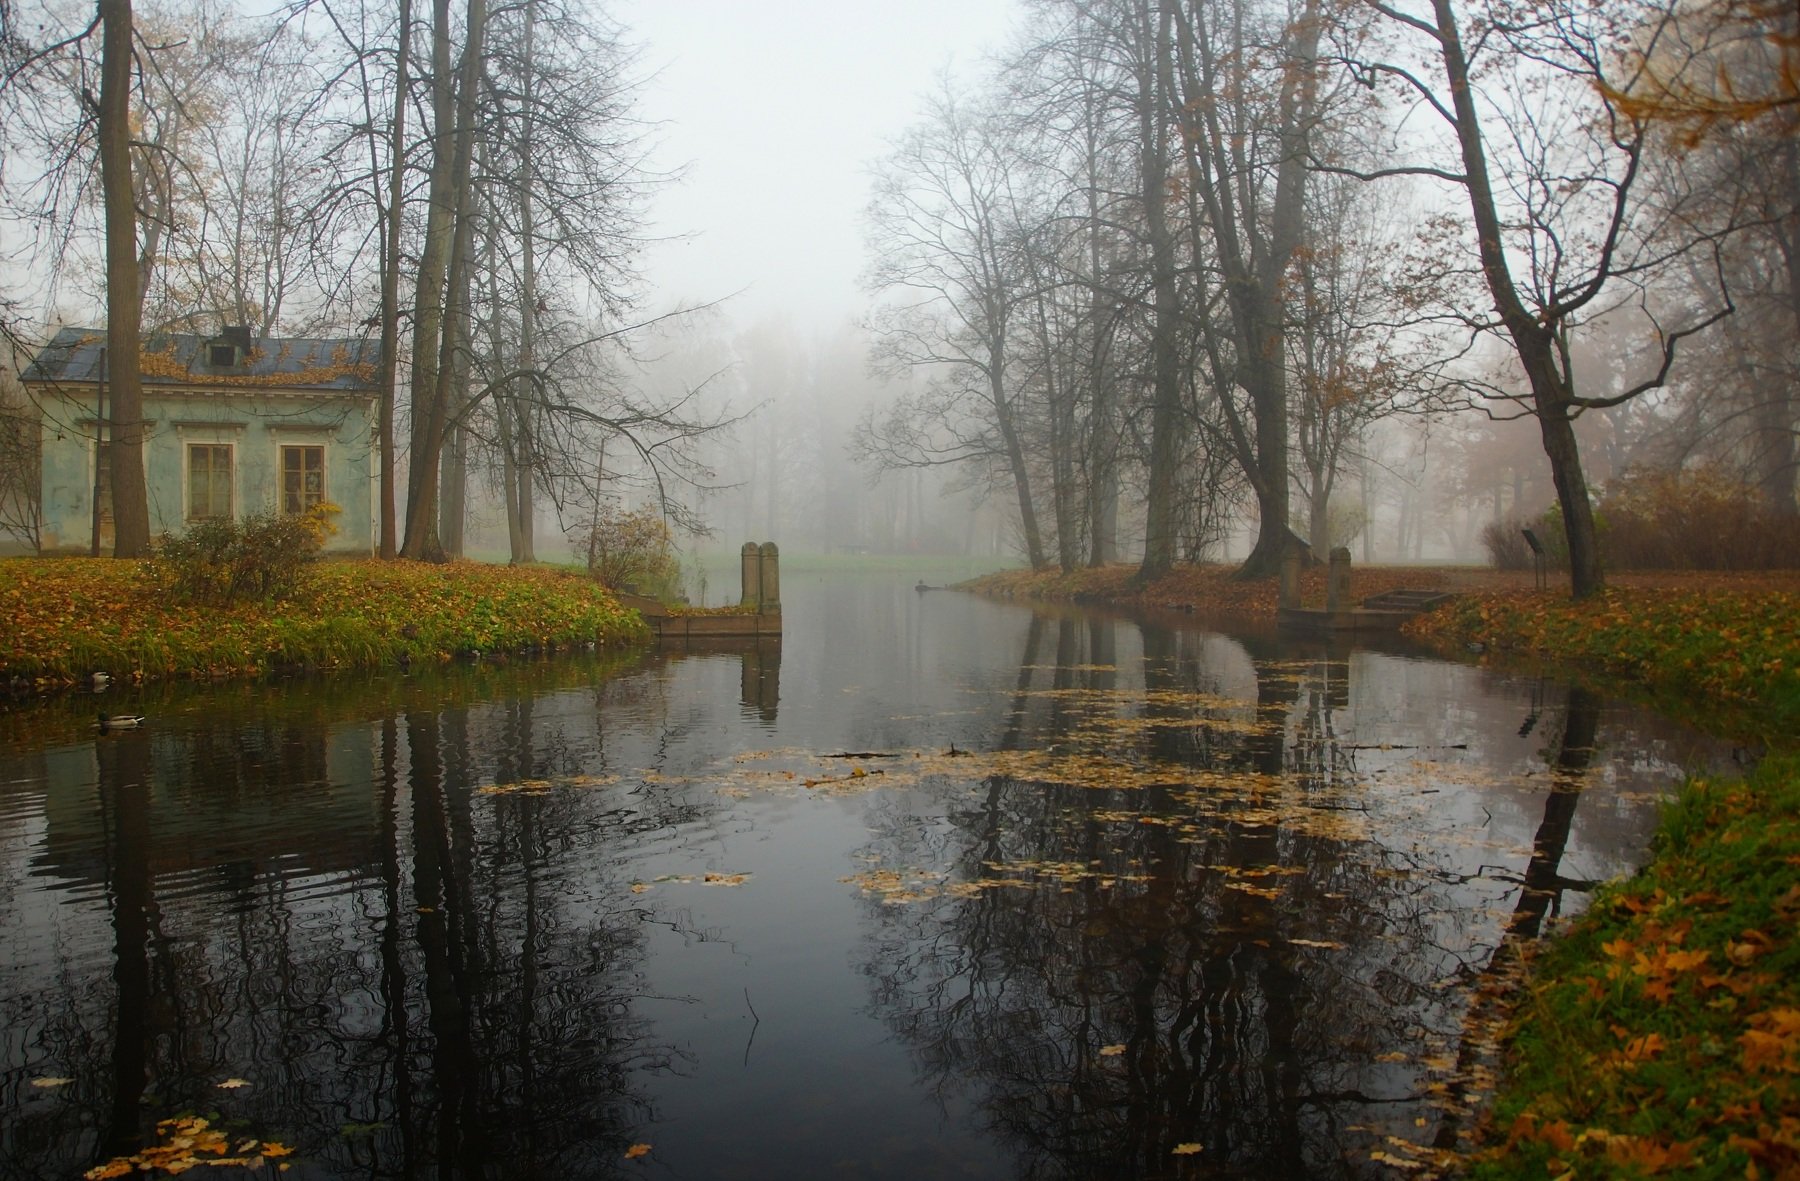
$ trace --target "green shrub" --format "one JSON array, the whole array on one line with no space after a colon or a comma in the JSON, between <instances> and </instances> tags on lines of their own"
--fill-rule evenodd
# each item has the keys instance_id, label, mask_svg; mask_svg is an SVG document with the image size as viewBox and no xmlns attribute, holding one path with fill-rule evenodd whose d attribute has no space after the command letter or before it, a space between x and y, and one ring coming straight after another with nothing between
<instances>
[{"instance_id":1,"label":"green shrub","mask_svg":"<svg viewBox=\"0 0 1800 1181\"><path fill-rule=\"evenodd\" d=\"M291 595L306 563L321 550L325 538L336 531L331 519L337 507L322 504L302 514L254 513L240 519L220 518L196 521L181 535L164 534L157 542L152 557L152 574L164 592L181 601L222 606L247 601L268 601Z\"/></svg>"}]
</instances>

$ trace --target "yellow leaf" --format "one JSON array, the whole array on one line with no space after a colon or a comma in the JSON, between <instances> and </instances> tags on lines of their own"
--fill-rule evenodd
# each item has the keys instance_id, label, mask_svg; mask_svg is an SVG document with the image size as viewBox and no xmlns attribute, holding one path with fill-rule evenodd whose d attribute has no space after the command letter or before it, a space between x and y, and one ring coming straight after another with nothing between
<instances>
[{"instance_id":1,"label":"yellow leaf","mask_svg":"<svg viewBox=\"0 0 1800 1181\"><path fill-rule=\"evenodd\" d=\"M1126 1049L1126 1044L1116 1044L1101 1047L1098 1052L1100 1056L1105 1057L1119 1056L1124 1054Z\"/></svg>"},{"instance_id":2,"label":"yellow leaf","mask_svg":"<svg viewBox=\"0 0 1800 1181\"><path fill-rule=\"evenodd\" d=\"M628 1148L625 1154L625 1159L635 1159L648 1155L652 1149L651 1145L647 1143L637 1143Z\"/></svg>"},{"instance_id":3,"label":"yellow leaf","mask_svg":"<svg viewBox=\"0 0 1800 1181\"><path fill-rule=\"evenodd\" d=\"M1191 1155L1201 1153L1202 1147L1199 1143L1193 1142L1185 1142L1177 1145L1172 1149L1171 1155Z\"/></svg>"}]
</instances>

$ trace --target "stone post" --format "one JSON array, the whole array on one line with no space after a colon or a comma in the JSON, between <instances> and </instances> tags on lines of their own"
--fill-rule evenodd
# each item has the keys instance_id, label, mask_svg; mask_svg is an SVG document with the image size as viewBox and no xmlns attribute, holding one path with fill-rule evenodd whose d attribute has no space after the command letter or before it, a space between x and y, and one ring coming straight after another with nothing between
<instances>
[{"instance_id":1,"label":"stone post","mask_svg":"<svg viewBox=\"0 0 1800 1181\"><path fill-rule=\"evenodd\" d=\"M1326 611L1331 612L1350 609L1351 604L1351 554L1349 548L1341 546L1330 550L1328 574Z\"/></svg>"},{"instance_id":2,"label":"stone post","mask_svg":"<svg viewBox=\"0 0 1800 1181\"><path fill-rule=\"evenodd\" d=\"M1281 566L1278 604L1281 609L1298 609L1301 605L1301 575L1303 558L1301 548L1297 545L1291 543L1284 548Z\"/></svg>"},{"instance_id":3,"label":"stone post","mask_svg":"<svg viewBox=\"0 0 1800 1181\"><path fill-rule=\"evenodd\" d=\"M760 546L759 609L761 614L779 614L781 610L779 593L778 548L774 542L765 542Z\"/></svg>"},{"instance_id":4,"label":"stone post","mask_svg":"<svg viewBox=\"0 0 1800 1181\"><path fill-rule=\"evenodd\" d=\"M761 564L758 547L755 542L745 542L741 551L741 597L739 607L744 608L759 608L761 600Z\"/></svg>"}]
</instances>

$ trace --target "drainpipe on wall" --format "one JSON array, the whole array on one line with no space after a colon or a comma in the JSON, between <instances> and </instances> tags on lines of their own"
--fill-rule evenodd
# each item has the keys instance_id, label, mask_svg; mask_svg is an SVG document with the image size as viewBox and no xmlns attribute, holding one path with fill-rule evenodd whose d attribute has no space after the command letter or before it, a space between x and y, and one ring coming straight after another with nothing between
<instances>
[{"instance_id":1,"label":"drainpipe on wall","mask_svg":"<svg viewBox=\"0 0 1800 1181\"><path fill-rule=\"evenodd\" d=\"M100 557L102 512L101 501L103 449L106 422L105 407L105 384L107 353L107 347L102 345L99 350L94 456L95 460L94 482L92 492L92 509L90 557Z\"/></svg>"}]
</instances>

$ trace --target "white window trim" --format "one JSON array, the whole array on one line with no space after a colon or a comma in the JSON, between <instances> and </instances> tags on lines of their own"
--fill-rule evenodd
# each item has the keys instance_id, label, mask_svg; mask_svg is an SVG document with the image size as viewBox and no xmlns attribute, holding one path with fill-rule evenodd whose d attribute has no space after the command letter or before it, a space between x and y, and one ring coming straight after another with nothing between
<instances>
[{"instance_id":1,"label":"white window trim","mask_svg":"<svg viewBox=\"0 0 1800 1181\"><path fill-rule=\"evenodd\" d=\"M242 493L242 441L246 427L243 423L176 420L173 424L179 448L181 523L184 528L194 520L191 514L191 498L190 445L228 446L231 450L230 509L229 519L235 519L242 515L244 500Z\"/></svg>"},{"instance_id":2,"label":"white window trim","mask_svg":"<svg viewBox=\"0 0 1800 1181\"><path fill-rule=\"evenodd\" d=\"M283 451L290 448L317 447L323 452L321 474L324 486L321 491L323 501L331 502L331 471L333 440L329 433L316 427L302 427L283 426L270 428L271 435L275 437L274 476L272 491L275 512L285 513L284 494L285 469L283 465Z\"/></svg>"}]
</instances>

